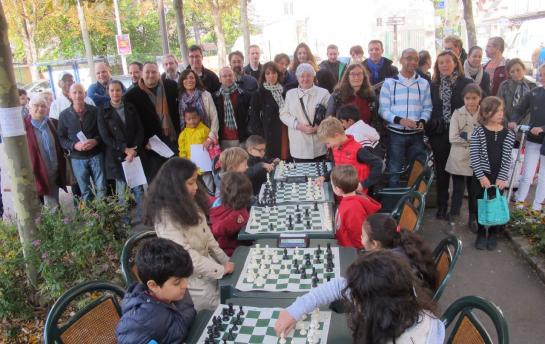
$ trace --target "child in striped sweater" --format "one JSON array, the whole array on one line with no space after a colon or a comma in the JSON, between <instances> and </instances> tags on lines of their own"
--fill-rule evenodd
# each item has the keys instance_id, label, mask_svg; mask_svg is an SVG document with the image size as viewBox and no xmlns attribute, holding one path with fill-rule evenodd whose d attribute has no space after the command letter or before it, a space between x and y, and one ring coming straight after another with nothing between
<instances>
[{"instance_id":1,"label":"child in striped sweater","mask_svg":"<svg viewBox=\"0 0 545 344\"><path fill-rule=\"evenodd\" d=\"M502 100L497 97L487 97L481 103L478 120L480 124L472 133L470 141L470 154L471 166L474 174L472 183L475 199L480 199L491 186L496 185L502 191L508 186L509 174L509 169L512 157L511 153L515 140L515 133L504 126L504 105ZM480 250L495 250L497 243L497 233L501 226L493 226L488 228L488 234L484 226L478 224L477 238L475 244L476 248Z\"/></svg>"}]
</instances>

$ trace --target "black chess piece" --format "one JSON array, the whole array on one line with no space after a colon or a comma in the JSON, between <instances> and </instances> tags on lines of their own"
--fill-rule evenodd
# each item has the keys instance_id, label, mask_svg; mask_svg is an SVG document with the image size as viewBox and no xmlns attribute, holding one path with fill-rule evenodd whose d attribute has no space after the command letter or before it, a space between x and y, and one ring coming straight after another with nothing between
<instances>
[{"instance_id":1,"label":"black chess piece","mask_svg":"<svg viewBox=\"0 0 545 344\"><path fill-rule=\"evenodd\" d=\"M328 252L326 256L327 261L328 260L332 260L333 259L333 255L332 252Z\"/></svg>"},{"instance_id":2,"label":"black chess piece","mask_svg":"<svg viewBox=\"0 0 545 344\"><path fill-rule=\"evenodd\" d=\"M208 337L206 337L204 343L205 344L214 344L213 340L211 343Z\"/></svg>"},{"instance_id":3,"label":"black chess piece","mask_svg":"<svg viewBox=\"0 0 545 344\"><path fill-rule=\"evenodd\" d=\"M301 271L302 269L301 274L301 279L305 279L307 278L306 269L302 268Z\"/></svg>"},{"instance_id":4,"label":"black chess piece","mask_svg":"<svg viewBox=\"0 0 545 344\"><path fill-rule=\"evenodd\" d=\"M238 313L235 320L234 319L234 324L239 325L241 325L242 324L241 315L242 314Z\"/></svg>"},{"instance_id":5,"label":"black chess piece","mask_svg":"<svg viewBox=\"0 0 545 344\"><path fill-rule=\"evenodd\" d=\"M317 256L315 260L315 263L320 264L322 263L322 259L321 261L320 256Z\"/></svg>"},{"instance_id":6,"label":"black chess piece","mask_svg":"<svg viewBox=\"0 0 545 344\"><path fill-rule=\"evenodd\" d=\"M327 252L331 252L331 244L329 243L327 243L327 247L326 248Z\"/></svg>"},{"instance_id":7,"label":"black chess piece","mask_svg":"<svg viewBox=\"0 0 545 344\"><path fill-rule=\"evenodd\" d=\"M302 214L298 213L296 215L296 223L300 223L298 224L302 223L302 220L301 215Z\"/></svg>"},{"instance_id":8,"label":"black chess piece","mask_svg":"<svg viewBox=\"0 0 545 344\"><path fill-rule=\"evenodd\" d=\"M229 331L227 338L227 340L232 341L236 340L235 339L235 334L234 336L233 331L232 327Z\"/></svg>"},{"instance_id":9,"label":"black chess piece","mask_svg":"<svg viewBox=\"0 0 545 344\"><path fill-rule=\"evenodd\" d=\"M269 224L269 229L270 231L274 231L274 227L272 223Z\"/></svg>"},{"instance_id":10,"label":"black chess piece","mask_svg":"<svg viewBox=\"0 0 545 344\"><path fill-rule=\"evenodd\" d=\"M245 314L243 310L243 306L241 305L240 304L239 309L238 315L242 315L241 316Z\"/></svg>"},{"instance_id":11,"label":"black chess piece","mask_svg":"<svg viewBox=\"0 0 545 344\"><path fill-rule=\"evenodd\" d=\"M327 274L326 279L328 283L331 279L331 276L329 275L328 276Z\"/></svg>"},{"instance_id":12,"label":"black chess piece","mask_svg":"<svg viewBox=\"0 0 545 344\"><path fill-rule=\"evenodd\" d=\"M284 255L283 253L283 259L289 259L288 252L286 248L284 248L284 253L283 251Z\"/></svg>"},{"instance_id":13,"label":"black chess piece","mask_svg":"<svg viewBox=\"0 0 545 344\"><path fill-rule=\"evenodd\" d=\"M305 264L305 266L311 266L312 264L309 257L307 257Z\"/></svg>"},{"instance_id":14,"label":"black chess piece","mask_svg":"<svg viewBox=\"0 0 545 344\"><path fill-rule=\"evenodd\" d=\"M298 266L294 266L294 273L297 274L302 273L299 271L299 267Z\"/></svg>"},{"instance_id":15,"label":"black chess piece","mask_svg":"<svg viewBox=\"0 0 545 344\"><path fill-rule=\"evenodd\" d=\"M319 244L317 245L317 249L316 251L318 255L322 253L323 252L321 248L321 245Z\"/></svg>"},{"instance_id":16,"label":"black chess piece","mask_svg":"<svg viewBox=\"0 0 545 344\"><path fill-rule=\"evenodd\" d=\"M223 340L223 344L227 344L227 339L224 338Z\"/></svg>"},{"instance_id":17,"label":"black chess piece","mask_svg":"<svg viewBox=\"0 0 545 344\"><path fill-rule=\"evenodd\" d=\"M318 203L316 202L314 202L314 208L313 206L314 211L318 211Z\"/></svg>"},{"instance_id":18,"label":"black chess piece","mask_svg":"<svg viewBox=\"0 0 545 344\"><path fill-rule=\"evenodd\" d=\"M236 323L235 322L231 328L232 331L237 331L238 329L238 327Z\"/></svg>"},{"instance_id":19,"label":"black chess piece","mask_svg":"<svg viewBox=\"0 0 545 344\"><path fill-rule=\"evenodd\" d=\"M317 278L317 272L315 267L312 267L312 276L316 276Z\"/></svg>"},{"instance_id":20,"label":"black chess piece","mask_svg":"<svg viewBox=\"0 0 545 344\"><path fill-rule=\"evenodd\" d=\"M309 219L308 221L307 219L306 224L306 229L309 229L309 231L312 227Z\"/></svg>"},{"instance_id":21,"label":"black chess piece","mask_svg":"<svg viewBox=\"0 0 545 344\"><path fill-rule=\"evenodd\" d=\"M297 268L299 265L297 259L294 259L293 264L293 266Z\"/></svg>"},{"instance_id":22,"label":"black chess piece","mask_svg":"<svg viewBox=\"0 0 545 344\"><path fill-rule=\"evenodd\" d=\"M288 219L288 223L291 224L293 223L293 219L291 214L289 214Z\"/></svg>"},{"instance_id":23,"label":"black chess piece","mask_svg":"<svg viewBox=\"0 0 545 344\"><path fill-rule=\"evenodd\" d=\"M305 208L305 216L308 217L310 216L309 209L310 208Z\"/></svg>"},{"instance_id":24,"label":"black chess piece","mask_svg":"<svg viewBox=\"0 0 545 344\"><path fill-rule=\"evenodd\" d=\"M235 313L233 306L233 303L229 303L228 306L229 306L228 313L231 316L233 316Z\"/></svg>"},{"instance_id":25,"label":"black chess piece","mask_svg":"<svg viewBox=\"0 0 545 344\"><path fill-rule=\"evenodd\" d=\"M208 339L210 343L215 343L214 333L212 332L210 333L209 334Z\"/></svg>"},{"instance_id":26,"label":"black chess piece","mask_svg":"<svg viewBox=\"0 0 545 344\"><path fill-rule=\"evenodd\" d=\"M312 279L312 287L317 287L319 280L317 276L314 276Z\"/></svg>"},{"instance_id":27,"label":"black chess piece","mask_svg":"<svg viewBox=\"0 0 545 344\"><path fill-rule=\"evenodd\" d=\"M300 208L298 203L296 206L296 211L299 212L300 212Z\"/></svg>"}]
</instances>

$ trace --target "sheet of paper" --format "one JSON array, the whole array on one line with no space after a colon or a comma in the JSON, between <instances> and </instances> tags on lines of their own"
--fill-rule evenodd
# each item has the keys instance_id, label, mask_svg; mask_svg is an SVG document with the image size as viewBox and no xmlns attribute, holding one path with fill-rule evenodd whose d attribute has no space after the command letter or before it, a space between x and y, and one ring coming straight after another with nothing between
<instances>
[{"instance_id":1,"label":"sheet of paper","mask_svg":"<svg viewBox=\"0 0 545 344\"><path fill-rule=\"evenodd\" d=\"M204 149L202 144L194 144L190 146L190 152L191 160L204 172L208 172L212 171L212 161L209 154L207 150Z\"/></svg>"},{"instance_id":2,"label":"sheet of paper","mask_svg":"<svg viewBox=\"0 0 545 344\"><path fill-rule=\"evenodd\" d=\"M155 135L149 139L149 143L150 145L152 150L154 151L158 154L166 158L171 158L174 154L174 153L162 140L157 137L157 135Z\"/></svg>"},{"instance_id":3,"label":"sheet of paper","mask_svg":"<svg viewBox=\"0 0 545 344\"><path fill-rule=\"evenodd\" d=\"M84 142L87 141L87 137L85 135L82 131L79 131L76 135L78 139L80 142Z\"/></svg>"},{"instance_id":4,"label":"sheet of paper","mask_svg":"<svg viewBox=\"0 0 545 344\"><path fill-rule=\"evenodd\" d=\"M0 108L0 130L2 137L8 137L21 136L26 134L23 121L22 114L22 108L20 105L19 107L7 108Z\"/></svg>"},{"instance_id":5,"label":"sheet of paper","mask_svg":"<svg viewBox=\"0 0 545 344\"><path fill-rule=\"evenodd\" d=\"M147 184L147 181L140 158L141 157L135 157L132 162L123 161L122 166L127 184L131 188L141 185Z\"/></svg>"}]
</instances>

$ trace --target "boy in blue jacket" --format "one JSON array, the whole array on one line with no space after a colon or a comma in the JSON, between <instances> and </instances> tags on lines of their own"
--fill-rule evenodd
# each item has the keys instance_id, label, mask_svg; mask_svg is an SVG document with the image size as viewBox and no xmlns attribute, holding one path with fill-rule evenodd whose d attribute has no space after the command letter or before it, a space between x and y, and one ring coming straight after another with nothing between
<instances>
[{"instance_id":1,"label":"boy in blue jacket","mask_svg":"<svg viewBox=\"0 0 545 344\"><path fill-rule=\"evenodd\" d=\"M157 238L144 242L136 255L136 265L139 277L144 283L134 283L128 290L123 300L122 310L123 314L116 328L116 334L119 344L146 344L154 341L162 344L183 342L195 317L196 313L190 295L186 291L188 283L188 278L193 272L192 261L188 252L181 246L167 239Z\"/></svg>"}]
</instances>

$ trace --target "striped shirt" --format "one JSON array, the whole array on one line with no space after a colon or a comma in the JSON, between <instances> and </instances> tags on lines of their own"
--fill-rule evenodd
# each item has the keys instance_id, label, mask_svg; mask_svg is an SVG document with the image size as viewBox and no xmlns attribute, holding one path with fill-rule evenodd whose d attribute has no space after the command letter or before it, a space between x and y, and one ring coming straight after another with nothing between
<instances>
[{"instance_id":1,"label":"striped shirt","mask_svg":"<svg viewBox=\"0 0 545 344\"><path fill-rule=\"evenodd\" d=\"M399 119L410 119L416 122L429 120L432 110L432 104L430 86L426 80L415 73L413 77L405 78L401 73L395 78L390 78L386 79L381 89L379 101L379 112L381 116L388 124L389 130L399 134L414 134L422 131L420 130L407 128L399 124Z\"/></svg>"},{"instance_id":2,"label":"striped shirt","mask_svg":"<svg viewBox=\"0 0 545 344\"><path fill-rule=\"evenodd\" d=\"M475 177L479 179L485 176L485 174L492 174L489 160L487 142L484 130L482 126L478 126L472 133L470 141L470 163L474 173ZM509 179L509 170L511 163L512 156L511 154L515 140L515 133L509 129L504 141L499 143L502 149L500 170L498 173L497 180L508 181Z\"/></svg>"}]
</instances>

